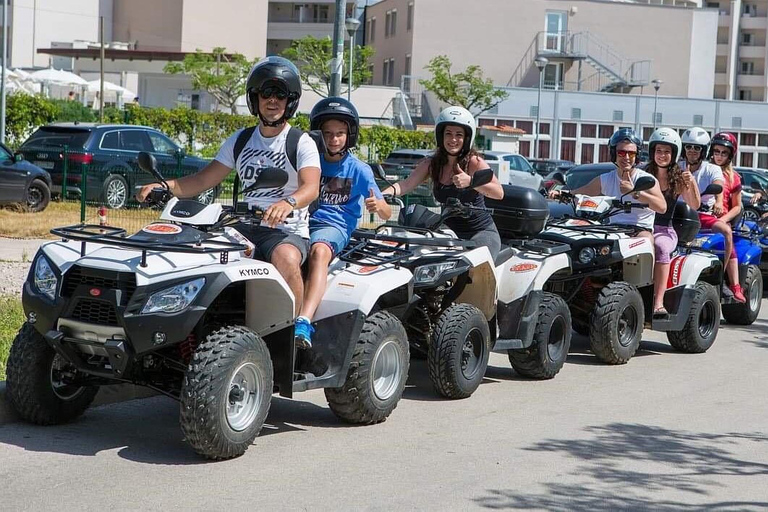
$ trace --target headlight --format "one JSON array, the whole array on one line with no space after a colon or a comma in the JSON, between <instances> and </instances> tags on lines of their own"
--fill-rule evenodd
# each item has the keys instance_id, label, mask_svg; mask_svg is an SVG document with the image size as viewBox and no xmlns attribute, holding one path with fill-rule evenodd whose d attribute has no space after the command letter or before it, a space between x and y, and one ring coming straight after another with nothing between
<instances>
[{"instance_id":1,"label":"headlight","mask_svg":"<svg viewBox=\"0 0 768 512\"><path fill-rule=\"evenodd\" d=\"M456 267L457 261L453 261L430 264L417 267L414 273L414 282L417 284L429 284L437 281L443 273Z\"/></svg>"},{"instance_id":2,"label":"headlight","mask_svg":"<svg viewBox=\"0 0 768 512\"><path fill-rule=\"evenodd\" d=\"M55 300L58 281L56 274L52 270L51 266L46 257L40 255L36 262L34 272L34 283L37 290L51 300Z\"/></svg>"},{"instance_id":3,"label":"headlight","mask_svg":"<svg viewBox=\"0 0 768 512\"><path fill-rule=\"evenodd\" d=\"M596 256L596 250L592 247L585 247L580 250L578 257L579 262L583 264L587 264L591 262Z\"/></svg>"},{"instance_id":4,"label":"headlight","mask_svg":"<svg viewBox=\"0 0 768 512\"><path fill-rule=\"evenodd\" d=\"M142 314L159 313L175 313L181 311L190 305L203 287L206 279L201 277L197 279L170 287L157 292L150 296L142 310Z\"/></svg>"},{"instance_id":5,"label":"headlight","mask_svg":"<svg viewBox=\"0 0 768 512\"><path fill-rule=\"evenodd\" d=\"M690 244L691 247L695 247L700 248L706 243L707 239L707 237L698 237L693 240Z\"/></svg>"}]
</instances>

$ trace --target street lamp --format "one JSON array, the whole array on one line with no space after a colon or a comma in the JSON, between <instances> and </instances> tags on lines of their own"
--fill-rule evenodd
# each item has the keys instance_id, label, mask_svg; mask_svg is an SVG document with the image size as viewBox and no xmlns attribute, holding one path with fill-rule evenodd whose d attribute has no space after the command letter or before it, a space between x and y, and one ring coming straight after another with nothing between
<instances>
[{"instance_id":1,"label":"street lamp","mask_svg":"<svg viewBox=\"0 0 768 512\"><path fill-rule=\"evenodd\" d=\"M663 82L662 80L658 79L652 79L652 83L655 90L654 104L653 123L653 127L654 131L656 130L657 116L657 108L658 92Z\"/></svg>"},{"instance_id":2,"label":"street lamp","mask_svg":"<svg viewBox=\"0 0 768 512\"><path fill-rule=\"evenodd\" d=\"M345 20L346 29L349 36L349 53L350 55L349 59L348 82L348 101L351 101L352 80L353 72L353 62L354 40L355 34L361 23L357 18L350 17Z\"/></svg>"},{"instance_id":3,"label":"street lamp","mask_svg":"<svg viewBox=\"0 0 768 512\"><path fill-rule=\"evenodd\" d=\"M533 154L534 158L539 158L539 144L540 122L540 115L541 95L543 79L543 72L548 62L547 58L539 56L535 58L534 62L539 72L538 100L537 101L537 116L536 127L535 144Z\"/></svg>"}]
</instances>

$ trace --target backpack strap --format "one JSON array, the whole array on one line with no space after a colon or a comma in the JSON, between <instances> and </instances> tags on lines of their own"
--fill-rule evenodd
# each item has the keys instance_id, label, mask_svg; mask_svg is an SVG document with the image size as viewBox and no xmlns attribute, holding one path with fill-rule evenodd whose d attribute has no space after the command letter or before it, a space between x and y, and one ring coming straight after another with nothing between
<instances>
[{"instance_id":1,"label":"backpack strap","mask_svg":"<svg viewBox=\"0 0 768 512\"><path fill-rule=\"evenodd\" d=\"M237 166L237 161L245 146L252 136L257 126L253 126L244 129L238 136L235 142L233 153L235 165L235 169Z\"/></svg>"},{"instance_id":2,"label":"backpack strap","mask_svg":"<svg viewBox=\"0 0 768 512\"><path fill-rule=\"evenodd\" d=\"M296 127L291 127L287 135L286 144L286 153L290 162L294 169L298 172L297 161L297 157L298 147L299 141L304 132Z\"/></svg>"}]
</instances>

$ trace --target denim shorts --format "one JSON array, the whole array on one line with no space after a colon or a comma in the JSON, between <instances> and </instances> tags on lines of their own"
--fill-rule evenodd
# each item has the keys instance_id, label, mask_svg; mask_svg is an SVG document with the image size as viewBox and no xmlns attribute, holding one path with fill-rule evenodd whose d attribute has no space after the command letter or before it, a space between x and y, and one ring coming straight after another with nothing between
<instances>
[{"instance_id":1,"label":"denim shorts","mask_svg":"<svg viewBox=\"0 0 768 512\"><path fill-rule=\"evenodd\" d=\"M339 229L326 223L314 222L310 221L310 244L323 243L329 246L333 252L334 256L338 255L346 246L349 242L349 237Z\"/></svg>"}]
</instances>

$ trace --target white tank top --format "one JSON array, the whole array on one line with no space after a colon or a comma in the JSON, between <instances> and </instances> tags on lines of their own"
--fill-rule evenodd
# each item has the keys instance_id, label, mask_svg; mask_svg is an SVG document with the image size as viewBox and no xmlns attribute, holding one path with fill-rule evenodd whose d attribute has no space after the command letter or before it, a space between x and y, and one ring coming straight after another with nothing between
<instances>
[{"instance_id":1,"label":"white tank top","mask_svg":"<svg viewBox=\"0 0 768 512\"><path fill-rule=\"evenodd\" d=\"M610 217L610 223L615 224L633 225L653 231L655 212L647 207L645 208L633 208L630 213L621 213ZM610 196L619 199L623 193L620 190L620 181L617 170L600 175L601 190L603 195ZM631 178L634 185L641 176L647 176L655 179L651 174L636 168ZM628 195L624 199L628 199L633 203L641 203Z\"/></svg>"}]
</instances>

